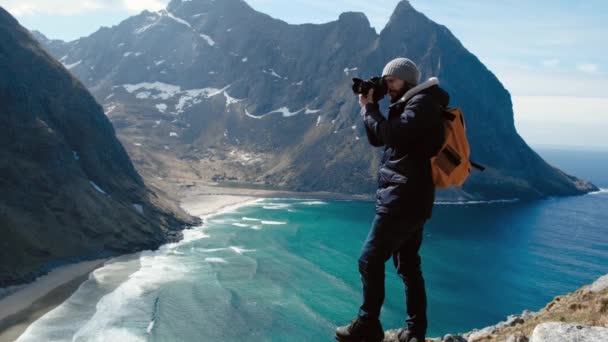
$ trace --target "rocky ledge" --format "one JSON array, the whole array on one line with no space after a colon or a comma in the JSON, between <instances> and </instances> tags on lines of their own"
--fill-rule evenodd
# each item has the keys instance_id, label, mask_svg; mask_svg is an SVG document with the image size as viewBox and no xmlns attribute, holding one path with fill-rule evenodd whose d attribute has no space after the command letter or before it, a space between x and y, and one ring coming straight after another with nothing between
<instances>
[{"instance_id":1,"label":"rocky ledge","mask_svg":"<svg viewBox=\"0 0 608 342\"><path fill-rule=\"evenodd\" d=\"M589 285L583 286L572 293L564 295L557 296L540 310L536 312L525 310L520 314L511 315L505 320L494 325L464 333L454 334L448 334L442 337L427 338L425 342L562 342L566 341L603 342L608 341L608 273ZM385 333L384 342L398 342L397 335L398 330L390 330Z\"/></svg>"}]
</instances>

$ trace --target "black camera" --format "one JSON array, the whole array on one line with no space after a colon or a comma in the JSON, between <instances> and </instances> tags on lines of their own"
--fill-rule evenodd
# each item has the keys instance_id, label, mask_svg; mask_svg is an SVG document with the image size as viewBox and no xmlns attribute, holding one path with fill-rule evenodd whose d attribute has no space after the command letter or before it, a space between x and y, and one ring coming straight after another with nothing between
<instances>
[{"instance_id":1,"label":"black camera","mask_svg":"<svg viewBox=\"0 0 608 342\"><path fill-rule=\"evenodd\" d=\"M355 94L360 94L365 96L369 93L370 89L374 89L373 98L373 103L378 103L381 99L385 97L388 91L388 88L385 81L383 77L373 77L366 81L358 78L353 78L353 84L352 89Z\"/></svg>"}]
</instances>

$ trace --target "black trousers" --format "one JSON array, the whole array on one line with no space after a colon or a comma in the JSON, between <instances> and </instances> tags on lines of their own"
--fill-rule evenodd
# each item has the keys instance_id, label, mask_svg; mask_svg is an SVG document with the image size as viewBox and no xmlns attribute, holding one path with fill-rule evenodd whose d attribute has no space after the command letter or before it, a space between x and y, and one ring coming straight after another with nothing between
<instances>
[{"instance_id":1,"label":"black trousers","mask_svg":"<svg viewBox=\"0 0 608 342\"><path fill-rule=\"evenodd\" d=\"M398 274L404 283L408 317L405 325L417 336L425 337L427 328L426 308L427 304L425 285L421 269L421 259L418 252L422 241L425 219L417 219L389 214L376 214L369 233L361 251L359 259L359 269L363 285L363 303L359 310L359 316L364 319L378 319L385 296L384 282L385 278L385 263L392 256Z\"/></svg>"}]
</instances>

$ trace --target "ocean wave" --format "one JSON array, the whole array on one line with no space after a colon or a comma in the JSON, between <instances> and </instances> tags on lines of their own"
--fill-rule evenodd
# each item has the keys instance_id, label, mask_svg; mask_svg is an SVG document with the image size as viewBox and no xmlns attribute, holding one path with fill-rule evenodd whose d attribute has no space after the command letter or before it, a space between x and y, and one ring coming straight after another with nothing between
<instances>
[{"instance_id":1,"label":"ocean wave","mask_svg":"<svg viewBox=\"0 0 608 342\"><path fill-rule=\"evenodd\" d=\"M195 240L210 237L202 231L202 226L183 230L184 238L180 241L163 245L154 251L148 250L133 254L120 256L109 260L101 267L93 271L88 278L69 299L30 325L26 331L19 337L18 341L36 341L47 340L59 333L71 340L81 340L100 341L104 340L146 341L149 336L150 320L141 320L141 314L153 316L154 298L153 293L167 283L181 279L190 272L189 266L182 263L175 256L176 248ZM78 314L78 320L65 320ZM118 328L118 326L128 326L129 328Z\"/></svg>"},{"instance_id":2,"label":"ocean wave","mask_svg":"<svg viewBox=\"0 0 608 342\"><path fill-rule=\"evenodd\" d=\"M255 218L246 217L242 217L242 220L247 221L261 221L261 219Z\"/></svg>"},{"instance_id":3,"label":"ocean wave","mask_svg":"<svg viewBox=\"0 0 608 342\"><path fill-rule=\"evenodd\" d=\"M521 200L516 198L514 199L500 199L496 200L478 201L456 201L452 202L448 201L435 201L434 204L441 205L460 205L481 204L486 204L507 203L514 203L519 201Z\"/></svg>"},{"instance_id":4,"label":"ocean wave","mask_svg":"<svg viewBox=\"0 0 608 342\"><path fill-rule=\"evenodd\" d=\"M152 330L154 326L155 322L153 319L149 324L146 330L147 333L150 334L151 334Z\"/></svg>"},{"instance_id":5,"label":"ocean wave","mask_svg":"<svg viewBox=\"0 0 608 342\"><path fill-rule=\"evenodd\" d=\"M141 265L139 270L135 272L125 281L118 286L115 290L104 296L97 302L95 313L74 335L73 340L97 340L101 339L108 340L127 340L131 341L146 340L145 336L137 333L147 331L147 326L142 326L137 330L138 325L147 323L133 317L134 311L140 313L147 312L152 315L152 303L144 299L146 294L153 292L166 283L180 279L188 272L187 267L175 262L174 258L168 257L162 249L156 252L148 251L141 252L139 261ZM116 328L116 326L123 325L124 321L129 321L131 329Z\"/></svg>"},{"instance_id":6,"label":"ocean wave","mask_svg":"<svg viewBox=\"0 0 608 342\"><path fill-rule=\"evenodd\" d=\"M207 257L209 258L205 258L204 261L211 263L228 263L224 258L214 257Z\"/></svg>"},{"instance_id":7,"label":"ocean wave","mask_svg":"<svg viewBox=\"0 0 608 342\"><path fill-rule=\"evenodd\" d=\"M253 252L257 250L253 249L245 249L244 247L240 246L228 246L230 247L212 248L194 248L193 250L198 252L209 253L230 250L234 251L236 253L241 255L246 252Z\"/></svg>"},{"instance_id":8,"label":"ocean wave","mask_svg":"<svg viewBox=\"0 0 608 342\"><path fill-rule=\"evenodd\" d=\"M193 250L206 253L210 253L220 251L226 250L229 248L225 247L222 247L224 248L194 248Z\"/></svg>"},{"instance_id":9,"label":"ocean wave","mask_svg":"<svg viewBox=\"0 0 608 342\"><path fill-rule=\"evenodd\" d=\"M327 202L315 200L316 201L306 201L297 203L297 204L306 205L323 205L328 204Z\"/></svg>"},{"instance_id":10,"label":"ocean wave","mask_svg":"<svg viewBox=\"0 0 608 342\"><path fill-rule=\"evenodd\" d=\"M264 220L260 222L264 225L282 225L287 224L287 222L273 221L266 221Z\"/></svg>"},{"instance_id":11,"label":"ocean wave","mask_svg":"<svg viewBox=\"0 0 608 342\"><path fill-rule=\"evenodd\" d=\"M247 224L241 223L236 222L231 224L238 227L243 227L248 228L252 226Z\"/></svg>"},{"instance_id":12,"label":"ocean wave","mask_svg":"<svg viewBox=\"0 0 608 342\"><path fill-rule=\"evenodd\" d=\"M608 193L608 188L601 188L597 191L596 191L588 193L590 195L596 195L601 194Z\"/></svg>"},{"instance_id":13,"label":"ocean wave","mask_svg":"<svg viewBox=\"0 0 608 342\"><path fill-rule=\"evenodd\" d=\"M253 249L246 249L242 247L238 246L229 246L231 247L227 247L232 250L236 253L240 255L241 255L246 252L253 252L257 250Z\"/></svg>"},{"instance_id":14,"label":"ocean wave","mask_svg":"<svg viewBox=\"0 0 608 342\"><path fill-rule=\"evenodd\" d=\"M194 227L196 228L186 229L182 231L183 235L183 239L179 242L184 243L211 237L210 236L204 233L200 228L201 227Z\"/></svg>"},{"instance_id":15,"label":"ocean wave","mask_svg":"<svg viewBox=\"0 0 608 342\"><path fill-rule=\"evenodd\" d=\"M272 210L278 210L287 209L291 207L293 205L286 203L269 203L267 204L262 206L263 209Z\"/></svg>"}]
</instances>

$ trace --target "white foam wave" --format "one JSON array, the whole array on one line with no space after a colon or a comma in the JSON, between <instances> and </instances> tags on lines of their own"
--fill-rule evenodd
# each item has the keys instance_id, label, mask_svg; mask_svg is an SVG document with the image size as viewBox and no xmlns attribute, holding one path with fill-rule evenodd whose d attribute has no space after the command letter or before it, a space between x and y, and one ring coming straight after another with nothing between
<instances>
[{"instance_id":1,"label":"white foam wave","mask_svg":"<svg viewBox=\"0 0 608 342\"><path fill-rule=\"evenodd\" d=\"M242 217L242 220L247 221L261 221L261 219L256 218Z\"/></svg>"},{"instance_id":2,"label":"white foam wave","mask_svg":"<svg viewBox=\"0 0 608 342\"><path fill-rule=\"evenodd\" d=\"M283 203L268 203L268 204L263 206L262 208L264 209L273 210L279 210L286 209L291 207L291 204Z\"/></svg>"},{"instance_id":3,"label":"white foam wave","mask_svg":"<svg viewBox=\"0 0 608 342\"><path fill-rule=\"evenodd\" d=\"M209 237L202 230L202 226L182 231L185 238L177 242L163 245L155 251L144 251L111 259L100 268L91 273L89 277L69 299L29 326L27 330L19 337L18 341L36 341L49 340L59 332L70 340L103 341L146 341L149 335L150 321L141 319L142 315L152 317L154 309L155 292L165 284L181 279L190 271L188 266L181 263L173 254L177 254L176 248L191 241Z\"/></svg>"},{"instance_id":4,"label":"white foam wave","mask_svg":"<svg viewBox=\"0 0 608 342\"><path fill-rule=\"evenodd\" d=\"M210 253L220 251L226 250L229 249L225 247L223 248L195 248L194 250L206 253Z\"/></svg>"},{"instance_id":5,"label":"white foam wave","mask_svg":"<svg viewBox=\"0 0 608 342\"><path fill-rule=\"evenodd\" d=\"M183 239L180 242L184 243L202 239L207 238L211 237L210 236L204 233L201 229L201 227L196 227L194 228L186 229L182 231L183 235Z\"/></svg>"},{"instance_id":6,"label":"white foam wave","mask_svg":"<svg viewBox=\"0 0 608 342\"><path fill-rule=\"evenodd\" d=\"M264 220L260 222L264 225L282 225L287 224L287 222L273 221L264 221Z\"/></svg>"},{"instance_id":7,"label":"white foam wave","mask_svg":"<svg viewBox=\"0 0 608 342\"><path fill-rule=\"evenodd\" d=\"M131 255L131 260L124 262L124 256L112 259L93 272L89 277L69 299L29 326L27 330L20 336L19 341L47 341L60 334L70 340L105 341L147 341L154 327L154 319L145 319L145 317L153 318L156 293L164 284L181 279L190 272L190 267L174 256L178 254L186 254L175 249L192 241L210 237L204 231L203 225L182 231L185 237L178 242L166 244L155 251L145 251ZM203 216L204 220L261 200L257 199L226 207L216 212ZM238 254L255 251L246 249L241 246L231 246L226 248ZM210 263L228 263L224 258L211 257L204 260ZM249 227L255 229L260 226Z\"/></svg>"},{"instance_id":8,"label":"white foam wave","mask_svg":"<svg viewBox=\"0 0 608 342\"><path fill-rule=\"evenodd\" d=\"M146 330L147 333L150 334L151 334L152 330L154 326L155 322L153 319L149 324Z\"/></svg>"},{"instance_id":9,"label":"white foam wave","mask_svg":"<svg viewBox=\"0 0 608 342\"><path fill-rule=\"evenodd\" d=\"M116 288L99 299L91 316L71 322L73 333L71 340L104 341L112 340L121 341L145 341L151 327L149 321L141 320L141 316L152 315L154 308L154 292L158 290L162 284L179 279L188 272L186 267L175 262L175 259L167 255L170 251L166 247L155 251L143 251L139 255L140 268L125 279L113 279L116 275L117 269L128 267L124 262L111 262L93 272L87 282L94 282L98 291L104 287L122 281ZM25 333L20 337L19 341L34 341L47 340L59 327L55 328L52 323L53 315L46 314L43 318L31 325ZM71 302L66 310L74 309L74 303L85 302L90 299L91 294L87 292L78 292L84 287L84 283L75 294L70 298ZM60 310L68 301L52 311ZM45 317L51 321L45 323ZM59 317L54 317L56 322Z\"/></svg>"},{"instance_id":10,"label":"white foam wave","mask_svg":"<svg viewBox=\"0 0 608 342\"><path fill-rule=\"evenodd\" d=\"M235 252L236 253L240 255L241 255L246 252L253 252L257 250L253 249L246 249L242 247L238 246L230 246L229 248Z\"/></svg>"},{"instance_id":11,"label":"white foam wave","mask_svg":"<svg viewBox=\"0 0 608 342\"><path fill-rule=\"evenodd\" d=\"M324 205L329 203L322 201L303 201L305 202L300 202L297 204L308 205Z\"/></svg>"},{"instance_id":12,"label":"white foam wave","mask_svg":"<svg viewBox=\"0 0 608 342\"><path fill-rule=\"evenodd\" d=\"M212 263L227 263L227 261L225 259L217 257L210 257L203 259L207 262Z\"/></svg>"},{"instance_id":13,"label":"white foam wave","mask_svg":"<svg viewBox=\"0 0 608 342\"><path fill-rule=\"evenodd\" d=\"M238 223L232 223L232 225L240 227L245 227L247 228L251 227L251 226L247 224L240 223L236 222Z\"/></svg>"},{"instance_id":14,"label":"white foam wave","mask_svg":"<svg viewBox=\"0 0 608 342\"><path fill-rule=\"evenodd\" d=\"M507 203L514 203L520 201L520 199L500 199L498 200L476 201L456 201L452 202L448 201L435 201L434 203L438 205L460 205L481 204L486 204Z\"/></svg>"},{"instance_id":15,"label":"white foam wave","mask_svg":"<svg viewBox=\"0 0 608 342\"><path fill-rule=\"evenodd\" d=\"M220 251L231 250L240 255L247 252L253 252L257 250L253 249L245 249L244 247L240 246L228 246L230 247L216 248L199 248L193 249L200 252L209 253L218 252Z\"/></svg>"},{"instance_id":16,"label":"white foam wave","mask_svg":"<svg viewBox=\"0 0 608 342\"><path fill-rule=\"evenodd\" d=\"M608 193L608 188L600 188L599 190L594 192L590 192L589 195L596 195L601 194Z\"/></svg>"}]
</instances>

